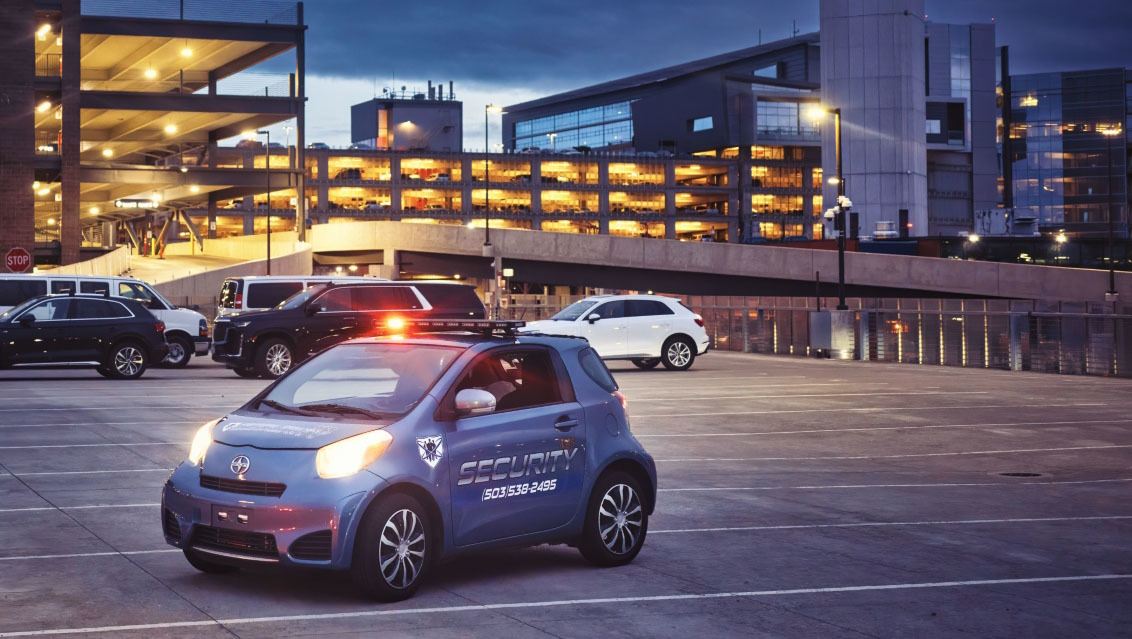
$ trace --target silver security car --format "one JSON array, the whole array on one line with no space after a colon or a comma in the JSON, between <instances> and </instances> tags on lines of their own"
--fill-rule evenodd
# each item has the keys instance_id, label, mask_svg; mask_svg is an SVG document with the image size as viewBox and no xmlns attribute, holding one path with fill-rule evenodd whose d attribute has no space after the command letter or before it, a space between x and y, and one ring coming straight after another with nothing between
<instances>
[{"instance_id":1,"label":"silver security car","mask_svg":"<svg viewBox=\"0 0 1132 639\"><path fill-rule=\"evenodd\" d=\"M194 437L188 457L166 482L162 499L162 525L167 542L180 548L195 568L212 573L265 564L349 570L360 588L380 600L398 600L412 595L437 560L475 549L555 543L574 544L591 563L608 566L629 563L642 548L656 496L655 463L630 431L623 396L600 358L584 339L513 333L519 322L431 320L413 323L406 334L356 340L339 344L308 360L231 414L202 426ZM464 332L424 333L442 328Z\"/></svg>"}]
</instances>

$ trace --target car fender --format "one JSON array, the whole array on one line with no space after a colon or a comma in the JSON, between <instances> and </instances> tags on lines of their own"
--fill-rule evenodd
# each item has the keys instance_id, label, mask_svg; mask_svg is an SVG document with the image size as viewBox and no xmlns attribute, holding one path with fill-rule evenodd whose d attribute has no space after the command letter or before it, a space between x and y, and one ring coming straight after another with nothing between
<instances>
[{"instance_id":1,"label":"car fender","mask_svg":"<svg viewBox=\"0 0 1132 639\"><path fill-rule=\"evenodd\" d=\"M183 332L190 338L198 333L200 324L200 320L205 319L203 315L190 309L178 308L163 310L153 310L154 315L166 324L167 330L167 334L177 331Z\"/></svg>"},{"instance_id":2,"label":"car fender","mask_svg":"<svg viewBox=\"0 0 1132 639\"><path fill-rule=\"evenodd\" d=\"M599 478L613 467L618 465L629 464L636 466L640 479L644 479L648 483L644 489L648 498L648 504L647 513L651 515L655 509L657 490L657 480L654 460L647 453L631 450L623 450L603 461L591 475L586 488L587 502L595 484Z\"/></svg>"}]
</instances>

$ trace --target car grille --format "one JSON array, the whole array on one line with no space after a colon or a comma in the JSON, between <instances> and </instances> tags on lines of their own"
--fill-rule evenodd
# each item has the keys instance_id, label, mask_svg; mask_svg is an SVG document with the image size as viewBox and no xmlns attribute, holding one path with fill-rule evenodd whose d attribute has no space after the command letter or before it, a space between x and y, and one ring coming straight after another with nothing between
<instances>
[{"instance_id":1,"label":"car grille","mask_svg":"<svg viewBox=\"0 0 1132 639\"><path fill-rule=\"evenodd\" d=\"M226 492L261 496L278 497L282 496L286 488L285 484L277 483L229 479L201 474L200 479L200 487Z\"/></svg>"},{"instance_id":2,"label":"car grille","mask_svg":"<svg viewBox=\"0 0 1132 639\"><path fill-rule=\"evenodd\" d=\"M167 540L180 544L181 540L181 532L178 520L175 514L169 509L163 509L162 525L164 534Z\"/></svg>"},{"instance_id":3,"label":"car grille","mask_svg":"<svg viewBox=\"0 0 1132 639\"><path fill-rule=\"evenodd\" d=\"M288 551L293 558L307 560L318 560L327 561L331 559L332 536L331 530L324 530L302 536L291 544Z\"/></svg>"},{"instance_id":4,"label":"car grille","mask_svg":"<svg viewBox=\"0 0 1132 639\"><path fill-rule=\"evenodd\" d=\"M219 321L214 324L213 333L213 338L214 342L221 343L225 341L229 326L229 322L223 322Z\"/></svg>"},{"instance_id":5,"label":"car grille","mask_svg":"<svg viewBox=\"0 0 1132 639\"><path fill-rule=\"evenodd\" d=\"M232 551L249 555L272 558L277 558L278 552L274 536L270 534L239 531L202 525L196 525L191 540L191 546L209 549Z\"/></svg>"}]
</instances>

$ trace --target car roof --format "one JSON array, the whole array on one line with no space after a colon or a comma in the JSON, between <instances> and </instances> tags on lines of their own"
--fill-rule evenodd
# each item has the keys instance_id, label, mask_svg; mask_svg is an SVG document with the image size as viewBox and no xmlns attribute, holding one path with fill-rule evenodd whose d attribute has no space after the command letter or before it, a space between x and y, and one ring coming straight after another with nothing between
<instances>
[{"instance_id":1,"label":"car roof","mask_svg":"<svg viewBox=\"0 0 1132 639\"><path fill-rule=\"evenodd\" d=\"M146 283L134 277L108 275L104 276L88 275L54 274L46 272L44 273L26 274L0 274L0 279L45 279L49 278L54 279L62 279L82 281L88 281L95 280L100 281L115 280Z\"/></svg>"},{"instance_id":2,"label":"car roof","mask_svg":"<svg viewBox=\"0 0 1132 639\"><path fill-rule=\"evenodd\" d=\"M653 294L625 294L617 295L611 294L609 295L599 295L589 296L578 301L592 300L597 301L628 300L634 299L641 300L654 300L672 302L678 302L679 300L673 297Z\"/></svg>"},{"instance_id":3,"label":"car roof","mask_svg":"<svg viewBox=\"0 0 1132 639\"><path fill-rule=\"evenodd\" d=\"M387 279L370 276L349 276L345 275L331 276L322 275L318 276L313 275L303 276L305 275L284 276L278 275L266 276L262 275L254 276L234 276L225 278L226 281L244 280L250 282L294 281L368 281L372 282L377 281L392 281Z\"/></svg>"}]
</instances>

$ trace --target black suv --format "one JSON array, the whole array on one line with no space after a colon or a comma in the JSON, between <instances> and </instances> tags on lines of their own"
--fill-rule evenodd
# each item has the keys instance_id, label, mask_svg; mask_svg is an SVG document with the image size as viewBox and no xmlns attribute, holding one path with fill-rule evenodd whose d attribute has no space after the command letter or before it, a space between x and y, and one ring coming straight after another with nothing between
<instances>
[{"instance_id":1,"label":"black suv","mask_svg":"<svg viewBox=\"0 0 1132 639\"><path fill-rule=\"evenodd\" d=\"M313 354L344 340L366 336L384 328L391 317L443 319L485 319L486 311L473 286L445 282L390 282L331 283L316 285L294 295L270 310L246 312L217 319L213 329L213 359L224 364L243 377L277 378Z\"/></svg>"},{"instance_id":2,"label":"black suv","mask_svg":"<svg viewBox=\"0 0 1132 639\"><path fill-rule=\"evenodd\" d=\"M96 295L71 294L38 296L25 301L0 315L0 368L17 367L93 367L106 378L135 379L141 376L151 362L161 362L169 352L164 336L165 326L144 305L129 299Z\"/></svg>"}]
</instances>

